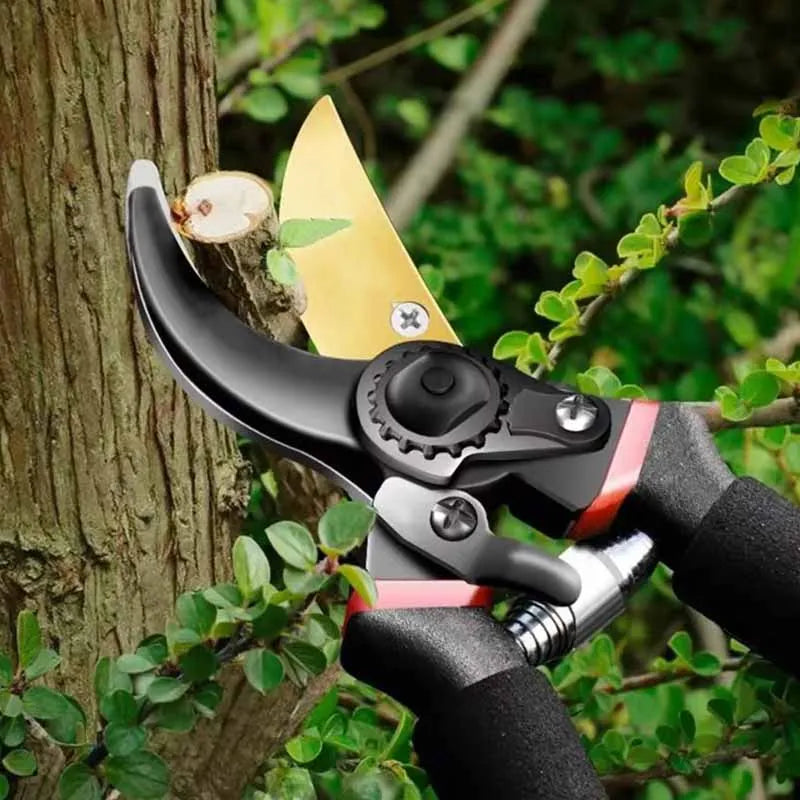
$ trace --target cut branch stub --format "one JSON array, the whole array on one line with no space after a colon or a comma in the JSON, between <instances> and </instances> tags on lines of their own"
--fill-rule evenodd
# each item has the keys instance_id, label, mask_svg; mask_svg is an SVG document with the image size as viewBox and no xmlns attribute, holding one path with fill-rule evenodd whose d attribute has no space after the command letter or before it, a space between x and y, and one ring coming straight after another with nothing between
<instances>
[{"instance_id":1,"label":"cut branch stub","mask_svg":"<svg viewBox=\"0 0 800 800\"><path fill-rule=\"evenodd\" d=\"M192 181L182 196L173 203L172 208L179 232L193 243L195 262L199 272L225 305L253 328L266 333L272 338L292 344L301 344L305 336L299 317L306 307L305 294L301 285L283 286L271 278L265 266L266 252L277 243L279 225L272 192L268 183L256 175L237 171L218 171L201 176Z\"/></svg>"}]
</instances>

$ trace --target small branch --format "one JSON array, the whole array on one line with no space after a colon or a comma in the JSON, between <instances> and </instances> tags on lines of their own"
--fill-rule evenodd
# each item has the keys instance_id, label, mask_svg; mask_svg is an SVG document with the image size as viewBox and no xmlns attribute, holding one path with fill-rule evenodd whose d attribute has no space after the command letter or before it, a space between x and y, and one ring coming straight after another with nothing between
<instances>
[{"instance_id":1,"label":"small branch","mask_svg":"<svg viewBox=\"0 0 800 800\"><path fill-rule=\"evenodd\" d=\"M449 168L471 123L485 111L500 84L510 69L524 43L531 33L547 0L516 0L507 12L477 61L455 89L430 134L399 177L389 193L386 204L387 211L397 229L402 231L433 191Z\"/></svg>"},{"instance_id":2,"label":"small branch","mask_svg":"<svg viewBox=\"0 0 800 800\"><path fill-rule=\"evenodd\" d=\"M450 17L350 63L334 69L323 75L323 82L329 84L338 84L368 70L387 62L428 42L445 35L475 19L484 15L494 8L508 1L506 0L481 0Z\"/></svg>"},{"instance_id":3,"label":"small branch","mask_svg":"<svg viewBox=\"0 0 800 800\"><path fill-rule=\"evenodd\" d=\"M796 397L778 398L770 405L755 409L748 418L738 421L723 418L718 404L713 402L693 402L684 404L691 407L703 416L712 432L734 428L748 428L767 427L792 424L800 424L800 402Z\"/></svg>"},{"instance_id":4,"label":"small branch","mask_svg":"<svg viewBox=\"0 0 800 800\"><path fill-rule=\"evenodd\" d=\"M602 311L614 298L637 278L641 270L633 268L621 276L616 284L607 291L593 299L583 310L579 318L580 331L585 332ZM752 187L744 185L734 185L721 194L710 203L709 210L713 212L729 204ZM572 340L568 339L555 343L549 352L549 368L545 365L539 365L532 375L537 378L542 378L545 373L553 368L563 353L567 345ZM665 243L667 252L675 249L679 243L679 236L677 228L671 231L667 237Z\"/></svg>"},{"instance_id":5,"label":"small branch","mask_svg":"<svg viewBox=\"0 0 800 800\"><path fill-rule=\"evenodd\" d=\"M221 60L217 70L220 83L228 83L225 77L230 76L229 80L235 83L220 100L218 106L218 116L222 117L235 111L236 104L246 93L251 86L246 73L253 67L267 74L286 61L304 44L314 39L317 31L316 22L310 21L301 26L291 37L277 46L277 52L258 63L255 59L249 60L253 56L259 54L257 37L255 46L250 36L241 43L241 51L234 57L230 54L226 57L229 61Z\"/></svg>"},{"instance_id":6,"label":"small branch","mask_svg":"<svg viewBox=\"0 0 800 800\"><path fill-rule=\"evenodd\" d=\"M627 772L602 776L601 780L607 788L619 789L633 787L656 779L667 779L678 774L668 763L662 762L649 769L639 772ZM724 763L734 763L743 759L757 759L760 755L758 748L751 746L742 746L721 749L695 762L697 772L701 774L712 765Z\"/></svg>"}]
</instances>

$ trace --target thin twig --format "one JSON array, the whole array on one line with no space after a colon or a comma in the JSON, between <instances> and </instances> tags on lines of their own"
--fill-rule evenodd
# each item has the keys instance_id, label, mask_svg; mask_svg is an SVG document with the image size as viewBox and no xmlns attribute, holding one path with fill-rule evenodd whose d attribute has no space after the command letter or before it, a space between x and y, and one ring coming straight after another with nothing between
<instances>
[{"instance_id":1,"label":"thin twig","mask_svg":"<svg viewBox=\"0 0 800 800\"><path fill-rule=\"evenodd\" d=\"M735 428L739 429L765 427L794 424L800 424L800 403L796 397L778 398L767 406L755 409L750 416L742 420L731 420L723 418L719 405L714 402L693 402L684 404L691 407L703 416L712 432Z\"/></svg>"},{"instance_id":2,"label":"thin twig","mask_svg":"<svg viewBox=\"0 0 800 800\"><path fill-rule=\"evenodd\" d=\"M579 317L579 329L584 333L602 311L615 297L635 280L641 271L634 268L623 274L617 283L607 291L596 297L586 305ZM713 212L729 204L752 187L744 185L735 185L725 191L712 201L708 211ZM549 365L539 365L532 375L537 378L542 378L545 372L553 368L563 353L571 339L567 339L555 343L549 352ZM667 251L673 250L679 243L678 229L673 229L667 237L665 243Z\"/></svg>"},{"instance_id":3,"label":"thin twig","mask_svg":"<svg viewBox=\"0 0 800 800\"><path fill-rule=\"evenodd\" d=\"M323 74L323 82L327 84L337 84L384 63L448 33L487 13L494 8L508 1L506 0L481 0L442 21L354 61Z\"/></svg>"},{"instance_id":4,"label":"thin twig","mask_svg":"<svg viewBox=\"0 0 800 800\"><path fill-rule=\"evenodd\" d=\"M538 18L546 4L546 0L516 0L508 10L478 59L453 92L430 133L391 189L385 206L396 228L402 231L431 194L451 165L471 123L485 111L500 84L508 73L522 46L532 32Z\"/></svg>"},{"instance_id":5,"label":"thin twig","mask_svg":"<svg viewBox=\"0 0 800 800\"><path fill-rule=\"evenodd\" d=\"M310 21L303 25L286 40L277 46L277 52L257 64L251 62L246 65L242 64L240 71L247 73L252 66L265 73L269 73L286 61L304 44L312 40L316 36L317 30L316 22ZM234 84L220 100L218 104L218 116L222 117L235 111L237 103L246 93L251 86L247 74L234 82ZM221 67L218 72L222 73Z\"/></svg>"}]
</instances>

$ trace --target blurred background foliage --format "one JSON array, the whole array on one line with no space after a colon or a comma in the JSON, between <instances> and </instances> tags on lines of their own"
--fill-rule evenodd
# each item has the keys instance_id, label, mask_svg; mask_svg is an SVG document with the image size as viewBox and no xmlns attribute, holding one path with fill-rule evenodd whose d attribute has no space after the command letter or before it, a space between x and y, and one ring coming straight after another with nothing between
<instances>
[{"instance_id":1,"label":"blurred background foliage","mask_svg":"<svg viewBox=\"0 0 800 800\"><path fill-rule=\"evenodd\" d=\"M405 242L463 341L488 349L511 328L547 335L549 323L533 312L539 293L568 284L576 255L587 249L612 263L618 241L643 215L682 197L685 170L697 160L710 172L715 196L729 187L716 171L722 157L742 152L759 128L751 113L765 98L800 94L800 8L794 0L640 0L561 1L545 3L534 29L486 110L461 143L452 167L403 233ZM290 143L315 98L331 93L377 188L387 192L431 130L462 75L470 72L510 3L425 0L414 3L353 0L220 0L218 27L221 165L272 177L277 189ZM613 798L727 800L791 795L800 769L800 693L798 685L747 654L674 600L666 570L660 569L609 633L552 670L553 681L570 705L597 767L606 775ZM714 236L698 247L679 248L614 299L586 336L571 341L553 375L574 383L587 367L606 368L654 398L709 401L720 384L736 385L770 355L791 363L800 348L800 180L785 185L765 184L713 216ZM311 716L308 735L266 764L264 783L251 789L250 798L432 798L411 754L409 716L392 701L346 679ZM800 483L800 440L796 427L733 430L718 435L721 448L735 471L752 474L791 495ZM271 518L271 493L257 484L249 526L254 537ZM506 535L535 536L517 520L505 515L497 524Z\"/></svg>"}]
</instances>

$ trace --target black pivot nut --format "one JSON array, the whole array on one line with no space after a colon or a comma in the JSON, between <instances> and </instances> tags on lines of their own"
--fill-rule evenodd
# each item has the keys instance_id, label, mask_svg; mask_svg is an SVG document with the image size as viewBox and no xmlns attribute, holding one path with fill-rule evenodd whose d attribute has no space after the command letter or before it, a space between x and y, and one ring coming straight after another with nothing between
<instances>
[{"instance_id":1,"label":"black pivot nut","mask_svg":"<svg viewBox=\"0 0 800 800\"><path fill-rule=\"evenodd\" d=\"M473 505L463 498L452 496L443 499L435 504L431 512L430 519L431 527L438 536L449 541L458 541L467 537L475 530L478 520L477 513Z\"/></svg>"},{"instance_id":2,"label":"black pivot nut","mask_svg":"<svg viewBox=\"0 0 800 800\"><path fill-rule=\"evenodd\" d=\"M432 352L420 356L392 376L386 388L386 403L393 417L405 428L419 435L433 437L446 435L485 407L492 397L492 389L484 371L471 360L454 353Z\"/></svg>"}]
</instances>

